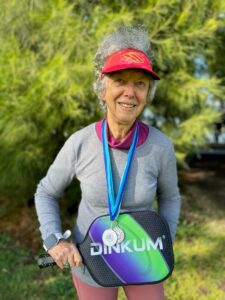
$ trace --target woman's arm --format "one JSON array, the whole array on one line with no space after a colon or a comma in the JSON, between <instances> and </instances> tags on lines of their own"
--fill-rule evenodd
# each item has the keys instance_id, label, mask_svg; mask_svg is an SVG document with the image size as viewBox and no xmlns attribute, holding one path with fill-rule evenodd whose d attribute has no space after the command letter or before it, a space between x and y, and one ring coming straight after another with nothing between
<instances>
[{"instance_id":1,"label":"woman's arm","mask_svg":"<svg viewBox=\"0 0 225 300\"><path fill-rule=\"evenodd\" d=\"M75 136L71 136L66 142L58 154L55 160L49 169L46 176L42 179L38 185L35 197L35 204L39 222L40 224L40 229L43 241L51 235L57 233L62 233L60 214L59 205L58 200L66 188L74 178L76 173L75 167L76 165L76 153L73 140ZM65 241L61 241L48 251L61 269L64 266L66 261L69 261L70 265L71 266L81 263L81 258L75 245L73 245Z\"/></svg>"},{"instance_id":2,"label":"woman's arm","mask_svg":"<svg viewBox=\"0 0 225 300\"><path fill-rule=\"evenodd\" d=\"M158 180L158 209L160 214L167 220L170 230L173 242L174 241L179 217L180 213L180 195L178 185L177 168L175 155L173 146L171 141L167 148L163 151L161 159L161 165Z\"/></svg>"}]
</instances>

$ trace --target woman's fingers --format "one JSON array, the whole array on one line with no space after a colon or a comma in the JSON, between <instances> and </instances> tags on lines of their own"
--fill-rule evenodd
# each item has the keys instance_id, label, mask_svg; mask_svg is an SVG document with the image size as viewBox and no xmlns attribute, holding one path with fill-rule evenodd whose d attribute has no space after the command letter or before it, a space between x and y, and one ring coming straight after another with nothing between
<instances>
[{"instance_id":1,"label":"woman's fingers","mask_svg":"<svg viewBox=\"0 0 225 300\"><path fill-rule=\"evenodd\" d=\"M82 263L82 258L76 246L74 245L73 245L75 249L74 256L74 260L75 262L77 267L81 265Z\"/></svg>"},{"instance_id":2,"label":"woman's fingers","mask_svg":"<svg viewBox=\"0 0 225 300\"><path fill-rule=\"evenodd\" d=\"M81 265L82 263L82 259L80 254L77 248L74 244L66 242L67 241L61 241L61 242L49 250L48 252L53 258L57 264L61 269L65 268L66 263L68 262L70 267L77 266L77 267Z\"/></svg>"},{"instance_id":3,"label":"woman's fingers","mask_svg":"<svg viewBox=\"0 0 225 300\"><path fill-rule=\"evenodd\" d=\"M71 246L73 249L70 254L68 258L68 261L70 265L70 267L75 267L73 266L77 267L81 265L82 263L82 258L77 248L74 244L71 244Z\"/></svg>"}]
</instances>

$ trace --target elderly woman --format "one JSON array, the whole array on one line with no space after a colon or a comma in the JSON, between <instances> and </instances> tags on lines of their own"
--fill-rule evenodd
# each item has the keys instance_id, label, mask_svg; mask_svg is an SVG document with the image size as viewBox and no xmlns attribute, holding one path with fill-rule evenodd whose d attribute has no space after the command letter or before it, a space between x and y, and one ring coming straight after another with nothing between
<instances>
[{"instance_id":1,"label":"elderly woman","mask_svg":"<svg viewBox=\"0 0 225 300\"><path fill-rule=\"evenodd\" d=\"M159 77L153 70L150 57L150 46L146 33L139 28L122 28L106 37L96 54L96 77L95 90L106 113L106 118L88 126L76 132L67 140L53 163L50 167L46 176L39 183L36 194L36 207L45 248L60 268L64 268L68 262L72 270L73 279L79 298L84 300L88 299L117 299L118 288L103 288L96 283L82 263L82 258L76 246L83 240L91 223L98 217L109 213L106 179L103 154L102 153L102 127L106 121L107 141L109 146L112 165L113 180L116 194L119 188L120 182L127 159L127 154L132 143L136 128L139 128L136 146L135 163L131 165L130 171L119 212L141 210L153 210L155 200L157 196L159 214L167 220L173 241L179 216L180 198L177 182L176 162L172 143L167 136L157 129L138 120L147 102L153 99L156 83ZM77 221L72 235L73 243L66 242L66 234L62 234L58 203L57 199L61 196L66 187L71 183L74 178L79 179L82 195L79 206ZM162 283L151 285L139 285L123 286L127 299L143 299L160 300L164 299Z\"/></svg>"}]
</instances>

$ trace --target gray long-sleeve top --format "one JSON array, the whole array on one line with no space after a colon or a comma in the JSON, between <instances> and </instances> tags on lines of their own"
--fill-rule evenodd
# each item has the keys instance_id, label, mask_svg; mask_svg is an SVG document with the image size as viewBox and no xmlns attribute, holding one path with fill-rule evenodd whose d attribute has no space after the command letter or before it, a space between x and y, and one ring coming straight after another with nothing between
<instances>
[{"instance_id":1,"label":"gray long-sleeve top","mask_svg":"<svg viewBox=\"0 0 225 300\"><path fill-rule=\"evenodd\" d=\"M79 206L77 219L72 238L75 243L80 243L84 238L89 227L93 220L101 215L108 214L108 204L102 144L97 135L95 128L95 124L92 124L76 132L67 140L49 169L46 176L39 183L35 196L36 209L40 225L40 229L43 239L54 233L62 232L59 210L58 199L63 193L65 189L72 181L75 177L79 180L82 194ZM168 222L172 238L174 240L180 209L180 197L177 179L177 171L173 145L168 137L156 128L149 126L149 134L144 144L136 148L130 171L126 188L121 207L121 212L128 210L153 210L156 195L158 200L158 211ZM121 177L126 163L128 150L114 149L110 148L110 153L112 166L115 194L117 194ZM73 272L82 280L87 283L94 286L99 286L91 277L87 269L82 266L77 268L73 267Z\"/></svg>"}]
</instances>

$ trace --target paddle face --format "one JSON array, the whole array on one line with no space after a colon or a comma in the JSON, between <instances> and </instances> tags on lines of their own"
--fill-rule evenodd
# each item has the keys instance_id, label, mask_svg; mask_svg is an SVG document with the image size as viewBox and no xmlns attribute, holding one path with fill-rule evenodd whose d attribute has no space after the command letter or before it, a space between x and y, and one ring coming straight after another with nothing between
<instances>
[{"instance_id":1,"label":"paddle face","mask_svg":"<svg viewBox=\"0 0 225 300\"><path fill-rule=\"evenodd\" d=\"M92 223L86 236L83 242L78 245L79 250L88 269L95 281L99 284L106 287L115 286L119 286L136 284L153 284L165 280L172 273L174 266L174 258L171 238L168 225L165 220L161 218L158 214L152 211L140 211L138 212L121 213L118 218L118 226L124 233L122 240L112 246L106 246L102 239L103 233L111 227L110 219L108 215L99 217Z\"/></svg>"}]
</instances>

